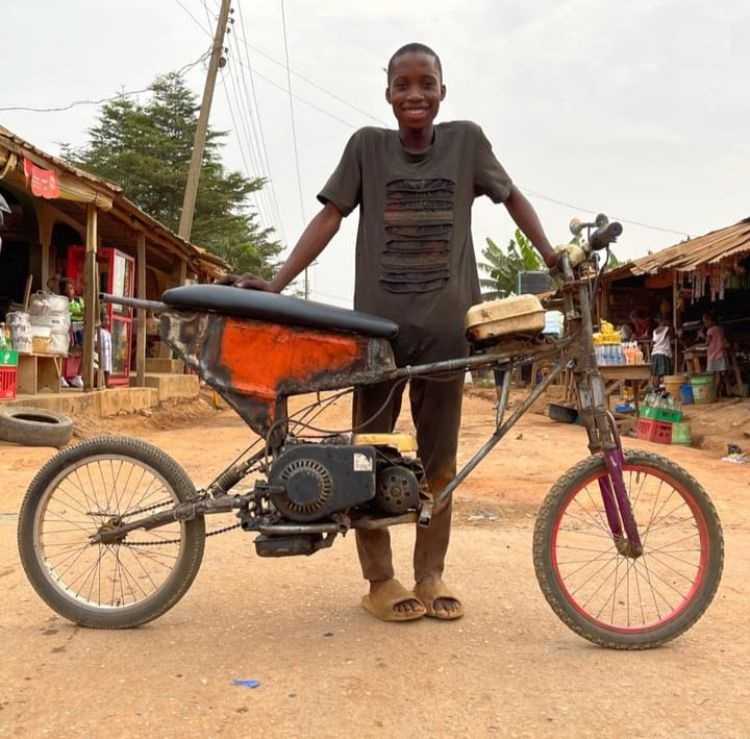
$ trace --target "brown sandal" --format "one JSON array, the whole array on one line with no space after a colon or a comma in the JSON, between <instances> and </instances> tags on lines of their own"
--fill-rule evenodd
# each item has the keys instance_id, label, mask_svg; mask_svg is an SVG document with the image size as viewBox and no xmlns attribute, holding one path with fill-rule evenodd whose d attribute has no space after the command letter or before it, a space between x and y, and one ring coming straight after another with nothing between
<instances>
[{"instance_id":1,"label":"brown sandal","mask_svg":"<svg viewBox=\"0 0 750 739\"><path fill-rule=\"evenodd\" d=\"M443 620L455 620L461 618L464 614L463 606L461 602L449 589L441 579L434 579L428 578L415 585L414 594L425 607L427 617ZM435 601L440 599L453 600L458 606L458 608L449 612L442 609L435 609L434 605Z\"/></svg>"},{"instance_id":2,"label":"brown sandal","mask_svg":"<svg viewBox=\"0 0 750 739\"><path fill-rule=\"evenodd\" d=\"M363 597L361 602L364 609L377 618L387 622L412 621L422 618L426 612L425 608L421 607L412 611L396 612L395 607L401 604L415 601L421 606L419 599L414 594L410 592L396 579L390 579L382 584L376 593L371 593Z\"/></svg>"}]
</instances>

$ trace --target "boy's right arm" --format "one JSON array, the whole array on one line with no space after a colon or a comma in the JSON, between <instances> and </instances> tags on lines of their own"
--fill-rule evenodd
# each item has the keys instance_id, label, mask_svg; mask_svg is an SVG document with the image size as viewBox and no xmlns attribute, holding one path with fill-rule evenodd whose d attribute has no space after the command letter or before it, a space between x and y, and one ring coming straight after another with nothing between
<instances>
[{"instance_id":1,"label":"boy's right arm","mask_svg":"<svg viewBox=\"0 0 750 739\"><path fill-rule=\"evenodd\" d=\"M239 276L231 275L221 282L244 288L279 293L288 285L316 259L337 232L343 217L341 213L333 203L328 202L310 222L302 234L291 254L270 282L249 274Z\"/></svg>"}]
</instances>

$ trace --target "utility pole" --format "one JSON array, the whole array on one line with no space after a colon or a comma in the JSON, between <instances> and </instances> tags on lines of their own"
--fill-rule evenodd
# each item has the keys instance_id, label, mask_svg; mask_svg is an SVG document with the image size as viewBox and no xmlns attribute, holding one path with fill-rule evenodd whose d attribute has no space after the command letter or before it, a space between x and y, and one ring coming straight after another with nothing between
<instances>
[{"instance_id":1,"label":"utility pole","mask_svg":"<svg viewBox=\"0 0 750 739\"><path fill-rule=\"evenodd\" d=\"M178 232L180 237L189 241L191 234L200 173L205 145L211 105L218 71L222 57L224 38L229 18L230 8L230 0L222 0L213 45L194 141L190 166L185 191Z\"/></svg>"}]
</instances>

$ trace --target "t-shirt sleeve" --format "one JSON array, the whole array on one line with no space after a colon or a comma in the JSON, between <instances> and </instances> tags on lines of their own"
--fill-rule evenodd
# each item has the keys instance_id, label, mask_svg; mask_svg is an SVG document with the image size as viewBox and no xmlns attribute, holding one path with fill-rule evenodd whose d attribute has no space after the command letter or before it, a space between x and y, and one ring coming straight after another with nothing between
<instances>
[{"instance_id":1,"label":"t-shirt sleeve","mask_svg":"<svg viewBox=\"0 0 750 739\"><path fill-rule=\"evenodd\" d=\"M337 167L317 197L322 204L333 203L343 216L347 216L360 204L362 184L361 147L361 132L357 132L349 140Z\"/></svg>"},{"instance_id":2,"label":"t-shirt sleeve","mask_svg":"<svg viewBox=\"0 0 750 739\"><path fill-rule=\"evenodd\" d=\"M493 202L498 203L504 202L510 196L513 186L512 180L497 159L487 138L481 128L477 127L476 132L476 146L474 182L475 196L487 195Z\"/></svg>"}]
</instances>

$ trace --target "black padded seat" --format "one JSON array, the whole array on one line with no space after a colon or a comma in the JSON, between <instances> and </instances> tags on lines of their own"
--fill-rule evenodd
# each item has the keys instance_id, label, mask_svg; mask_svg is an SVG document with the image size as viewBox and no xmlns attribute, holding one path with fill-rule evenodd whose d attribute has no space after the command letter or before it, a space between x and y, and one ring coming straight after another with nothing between
<instances>
[{"instance_id":1,"label":"black padded seat","mask_svg":"<svg viewBox=\"0 0 750 739\"><path fill-rule=\"evenodd\" d=\"M213 312L225 315L311 328L355 333L371 337L392 339L397 336L399 328L397 324L389 320L361 312L272 293L219 285L205 284L172 288L163 293L161 300L171 308L183 311Z\"/></svg>"}]
</instances>

